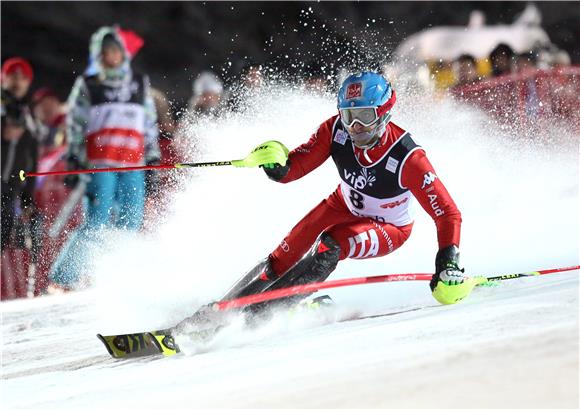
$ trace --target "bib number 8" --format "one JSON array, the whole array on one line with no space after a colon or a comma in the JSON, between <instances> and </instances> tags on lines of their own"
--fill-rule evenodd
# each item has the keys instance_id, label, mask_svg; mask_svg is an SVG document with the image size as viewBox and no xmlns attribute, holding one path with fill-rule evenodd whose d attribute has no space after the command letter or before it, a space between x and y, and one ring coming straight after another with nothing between
<instances>
[{"instance_id":1,"label":"bib number 8","mask_svg":"<svg viewBox=\"0 0 580 410\"><path fill-rule=\"evenodd\" d=\"M350 195L349 197L350 201L355 208L360 210L364 209L364 197L358 192L352 189L350 191Z\"/></svg>"}]
</instances>

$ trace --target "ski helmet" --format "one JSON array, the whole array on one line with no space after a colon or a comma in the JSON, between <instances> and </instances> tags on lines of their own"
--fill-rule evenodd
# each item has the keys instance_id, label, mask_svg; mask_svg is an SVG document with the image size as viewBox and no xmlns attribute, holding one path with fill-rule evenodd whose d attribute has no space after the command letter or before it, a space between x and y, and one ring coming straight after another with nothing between
<instances>
[{"instance_id":1,"label":"ski helmet","mask_svg":"<svg viewBox=\"0 0 580 410\"><path fill-rule=\"evenodd\" d=\"M396 100L396 95L389 82L380 74L373 72L364 72L357 74L352 74L345 79L339 91L337 105L342 123L356 147L365 148L373 146L382 136L391 117L390 111ZM358 122L359 126L355 131L355 126Z\"/></svg>"}]
</instances>

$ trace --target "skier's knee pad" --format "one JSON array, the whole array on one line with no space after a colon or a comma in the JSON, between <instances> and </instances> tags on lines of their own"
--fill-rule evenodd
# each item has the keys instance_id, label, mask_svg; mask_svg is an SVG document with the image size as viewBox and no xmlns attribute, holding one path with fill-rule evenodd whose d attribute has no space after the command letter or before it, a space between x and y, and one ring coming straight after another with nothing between
<instances>
[{"instance_id":1,"label":"skier's knee pad","mask_svg":"<svg viewBox=\"0 0 580 410\"><path fill-rule=\"evenodd\" d=\"M280 279L271 287L268 290L278 289L293 286L323 281L334 271L340 258L341 250L340 245L328 233L324 232L318 238L304 257L291 268L280 276Z\"/></svg>"},{"instance_id":2,"label":"skier's knee pad","mask_svg":"<svg viewBox=\"0 0 580 410\"><path fill-rule=\"evenodd\" d=\"M340 258L341 248L337 241L330 235L326 232L323 232L313 245L307 255L296 265L289 271L292 286L297 285L324 281L335 269Z\"/></svg>"}]
</instances>

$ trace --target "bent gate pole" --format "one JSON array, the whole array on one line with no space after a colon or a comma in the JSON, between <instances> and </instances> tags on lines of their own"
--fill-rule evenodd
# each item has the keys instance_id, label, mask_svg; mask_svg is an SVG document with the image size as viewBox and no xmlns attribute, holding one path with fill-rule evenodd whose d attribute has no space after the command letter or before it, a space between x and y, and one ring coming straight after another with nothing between
<instances>
[{"instance_id":1,"label":"bent gate pole","mask_svg":"<svg viewBox=\"0 0 580 410\"><path fill-rule=\"evenodd\" d=\"M411 281L426 281L431 280L433 274L425 273L406 273L404 274L395 274L343 279L301 285L260 293L226 301L217 302L213 304L214 309L220 311L242 307L254 304L273 300L295 295L311 293L324 289L334 288L384 282ZM580 269L580 265L570 267L551 269L536 271L487 277L485 282L500 281L525 277L534 276Z\"/></svg>"}]
</instances>

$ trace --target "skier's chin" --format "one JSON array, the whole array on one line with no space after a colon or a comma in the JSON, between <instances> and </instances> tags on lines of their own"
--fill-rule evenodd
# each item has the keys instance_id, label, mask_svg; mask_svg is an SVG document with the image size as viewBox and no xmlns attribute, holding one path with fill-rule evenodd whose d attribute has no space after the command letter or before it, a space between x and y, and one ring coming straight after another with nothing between
<instances>
[{"instance_id":1,"label":"skier's chin","mask_svg":"<svg viewBox=\"0 0 580 410\"><path fill-rule=\"evenodd\" d=\"M358 134L351 134L351 139L354 145L358 148L364 149L369 148L375 145L378 140L378 138L376 134L372 136L367 136Z\"/></svg>"}]
</instances>

